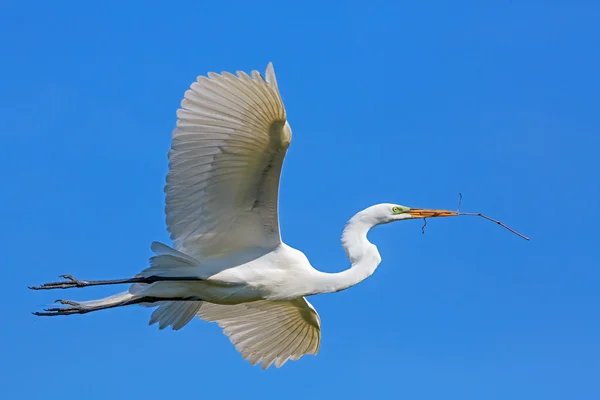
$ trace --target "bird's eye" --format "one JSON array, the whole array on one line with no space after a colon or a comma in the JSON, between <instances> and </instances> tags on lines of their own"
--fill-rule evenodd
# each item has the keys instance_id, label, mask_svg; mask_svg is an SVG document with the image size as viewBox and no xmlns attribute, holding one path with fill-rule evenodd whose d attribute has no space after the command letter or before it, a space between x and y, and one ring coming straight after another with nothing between
<instances>
[{"instance_id":1,"label":"bird's eye","mask_svg":"<svg viewBox=\"0 0 600 400\"><path fill-rule=\"evenodd\" d=\"M393 213L396 214L400 213L401 212L401 208L397 206L394 206L392 209Z\"/></svg>"}]
</instances>

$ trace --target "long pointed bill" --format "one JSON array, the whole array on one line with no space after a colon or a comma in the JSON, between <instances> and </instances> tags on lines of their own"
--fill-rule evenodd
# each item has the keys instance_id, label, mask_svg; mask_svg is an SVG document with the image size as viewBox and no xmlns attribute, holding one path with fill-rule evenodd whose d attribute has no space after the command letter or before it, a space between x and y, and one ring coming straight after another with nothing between
<instances>
[{"instance_id":1,"label":"long pointed bill","mask_svg":"<svg viewBox=\"0 0 600 400\"><path fill-rule=\"evenodd\" d=\"M446 210L426 209L411 208L411 209L405 212L416 218L426 218L441 217L445 217L458 216L459 214L458 212Z\"/></svg>"}]
</instances>

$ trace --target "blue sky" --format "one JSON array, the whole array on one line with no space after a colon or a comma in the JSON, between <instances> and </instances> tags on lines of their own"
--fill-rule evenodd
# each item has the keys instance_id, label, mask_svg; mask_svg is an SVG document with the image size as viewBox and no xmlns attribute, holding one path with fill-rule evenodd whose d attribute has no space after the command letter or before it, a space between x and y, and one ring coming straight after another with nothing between
<instances>
[{"instance_id":1,"label":"blue sky","mask_svg":"<svg viewBox=\"0 0 600 400\"><path fill-rule=\"evenodd\" d=\"M2 202L0 207L4 314L0 342L0 394L1 398L94 399L149 398L286 398L533 399L600 399L600 301L598 260L600 107L600 4L590 1L347 2L231 1L226 2L184 1L176 3L3 1L0 5L0 123ZM112 288L36 293L26 289L67 272L84 279L128 277L145 267L153 240L169 242L164 223L162 191L171 132L181 97L196 76L210 71L261 70L272 60L295 136L283 172L280 221L285 242L304 251L316 268L333 272L349 267L338 240L345 221L360 209L383 201L418 207L454 208L462 191L464 210L484 212L533 237L529 243L481 219L430 220L423 236L419 220L378 227L370 236L384 260L372 278L345 292L311 298L323 321L321 354L265 372L245 362L216 326L196 320L178 333L147 326L150 310L133 307L68 318L42 319L29 314L59 297L86 299L111 294Z\"/></svg>"}]
</instances>

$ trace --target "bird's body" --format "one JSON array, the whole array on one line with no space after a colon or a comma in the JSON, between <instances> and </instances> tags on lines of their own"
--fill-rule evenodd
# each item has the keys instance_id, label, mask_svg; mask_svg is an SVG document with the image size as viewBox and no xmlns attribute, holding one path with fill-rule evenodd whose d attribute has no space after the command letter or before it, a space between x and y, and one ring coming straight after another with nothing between
<instances>
[{"instance_id":1,"label":"bird's body","mask_svg":"<svg viewBox=\"0 0 600 400\"><path fill-rule=\"evenodd\" d=\"M261 362L263 368L283 365L287 360L318 352L320 341L320 317L305 297L316 294L336 292L356 285L374 272L381 260L378 250L367 238L367 232L374 226L404 219L459 215L452 211L415 209L393 204L378 204L361 211L349 220L342 236L342 243L352 267L339 273L324 273L313 268L305 255L281 242L278 217L278 189L283 162L292 135L273 69L270 63L263 78L256 70L249 76L243 72L214 74L199 78L185 94L169 154L169 171L165 188L167 225L173 241L173 247L154 242L150 266L134 278L111 281L80 281L69 276L67 281L45 284L34 289L47 289L130 283L128 290L106 298L84 302L61 301L69 307L52 308L36 315L69 315L134 304L156 307L149 322L179 330L195 317L218 323L244 357L254 364Z\"/></svg>"},{"instance_id":2,"label":"bird's body","mask_svg":"<svg viewBox=\"0 0 600 400\"><path fill-rule=\"evenodd\" d=\"M222 304L234 304L259 300L272 300L277 301L292 300L299 297L311 294L310 282L319 272L313 268L303 253L282 243L274 248L267 250L257 249L203 264L196 262L194 266L185 264L175 267L172 272L163 270L159 265L161 276L191 276L203 278L202 280L185 282L157 282L152 285L140 285L139 290L134 287L133 291L141 295L172 297L183 297L188 296L197 297L208 302ZM151 267L146 273L150 276L159 273Z\"/></svg>"},{"instance_id":3,"label":"bird's body","mask_svg":"<svg viewBox=\"0 0 600 400\"><path fill-rule=\"evenodd\" d=\"M352 262L351 268L339 273L324 273L313 268L305 254L281 242L273 248L262 249L256 248L229 254L221 258L209 259L202 263L161 243L154 243L152 248L158 254L151 259L151 266L142 272L142 276L185 277L194 276L202 279L197 281L157 282L151 285L134 286L130 291L139 295L163 297L197 297L208 302L222 304L234 304L259 300L285 301L321 293L335 292L355 285L372 274L381 261L377 247L367 240L367 233L370 228L376 225L376 221L361 222L362 212L349 222L342 237L342 242L347 253ZM392 210L393 205L382 204L374 207ZM177 264L173 264L176 257L182 261Z\"/></svg>"}]
</instances>

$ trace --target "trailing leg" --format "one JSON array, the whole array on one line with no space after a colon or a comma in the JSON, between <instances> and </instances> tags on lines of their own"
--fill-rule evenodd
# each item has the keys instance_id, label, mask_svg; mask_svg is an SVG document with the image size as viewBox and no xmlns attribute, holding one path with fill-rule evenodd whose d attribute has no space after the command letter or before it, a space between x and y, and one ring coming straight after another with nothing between
<instances>
[{"instance_id":1,"label":"trailing leg","mask_svg":"<svg viewBox=\"0 0 600 400\"><path fill-rule=\"evenodd\" d=\"M113 308L138 304L147 304L168 301L180 302L197 301L201 299L195 298L168 298L148 296L135 296L125 292L104 299L82 302L76 302L68 300L58 300L55 302L69 307L54 307L45 309L43 312L35 312L32 314L39 316L57 316L77 314L81 314Z\"/></svg>"},{"instance_id":2,"label":"trailing leg","mask_svg":"<svg viewBox=\"0 0 600 400\"><path fill-rule=\"evenodd\" d=\"M140 283L149 284L164 281L202 281L203 279L196 277L180 277L154 276L138 276L130 278L111 280L96 280L92 281L88 280L79 280L70 275L61 275L60 277L66 279L62 281L46 283L38 286L31 286L30 289L35 290L65 289L72 288L79 288L91 286L126 284Z\"/></svg>"}]
</instances>

